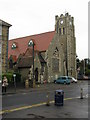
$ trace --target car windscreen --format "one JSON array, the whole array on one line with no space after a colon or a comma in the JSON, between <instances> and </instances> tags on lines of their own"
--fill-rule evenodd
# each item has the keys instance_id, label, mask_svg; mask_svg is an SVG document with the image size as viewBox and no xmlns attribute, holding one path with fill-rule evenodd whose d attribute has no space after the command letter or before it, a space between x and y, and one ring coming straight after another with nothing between
<instances>
[{"instance_id":1,"label":"car windscreen","mask_svg":"<svg viewBox=\"0 0 90 120\"><path fill-rule=\"evenodd\" d=\"M66 77L61 77L61 79L66 79Z\"/></svg>"}]
</instances>

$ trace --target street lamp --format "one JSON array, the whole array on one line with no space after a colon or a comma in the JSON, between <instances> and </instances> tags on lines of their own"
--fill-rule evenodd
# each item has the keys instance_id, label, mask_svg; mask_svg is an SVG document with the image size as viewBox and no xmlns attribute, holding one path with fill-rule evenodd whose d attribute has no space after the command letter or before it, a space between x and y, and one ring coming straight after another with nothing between
<instances>
[{"instance_id":1,"label":"street lamp","mask_svg":"<svg viewBox=\"0 0 90 120\"><path fill-rule=\"evenodd\" d=\"M14 83L15 91L16 93L16 81L15 77L16 79L16 74L13 74L14 79Z\"/></svg>"},{"instance_id":2,"label":"street lamp","mask_svg":"<svg viewBox=\"0 0 90 120\"><path fill-rule=\"evenodd\" d=\"M33 41L34 40L30 40L29 44L27 44L31 47L33 47L33 54L32 52L33 58L33 76L32 85L33 89L35 87L35 83L34 74L34 45L35 45Z\"/></svg>"},{"instance_id":3,"label":"street lamp","mask_svg":"<svg viewBox=\"0 0 90 120\"><path fill-rule=\"evenodd\" d=\"M83 62L84 74L85 77L85 60L84 58Z\"/></svg>"}]
</instances>

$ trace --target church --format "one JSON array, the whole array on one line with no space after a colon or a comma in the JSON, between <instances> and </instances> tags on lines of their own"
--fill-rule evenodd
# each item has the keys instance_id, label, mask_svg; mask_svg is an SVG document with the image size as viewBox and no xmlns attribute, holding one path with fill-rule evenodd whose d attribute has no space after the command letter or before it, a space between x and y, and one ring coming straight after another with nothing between
<instances>
[{"instance_id":1,"label":"church","mask_svg":"<svg viewBox=\"0 0 90 120\"><path fill-rule=\"evenodd\" d=\"M43 81L45 80L48 82L52 82L57 78L60 76L72 76L76 78L76 41L75 34L74 19L75 18L68 14L70 13L65 13L65 15L61 14L60 16L55 16L55 29L56 30L34 35L13 39L8 41L8 55L9 63L8 68L9 70L13 70L13 69L17 71L22 75L22 79L25 80L26 80L28 76L29 70L32 70L33 60L33 49L30 45L30 41L32 40L34 44L34 73L36 82L41 82L41 76Z\"/></svg>"}]
</instances>

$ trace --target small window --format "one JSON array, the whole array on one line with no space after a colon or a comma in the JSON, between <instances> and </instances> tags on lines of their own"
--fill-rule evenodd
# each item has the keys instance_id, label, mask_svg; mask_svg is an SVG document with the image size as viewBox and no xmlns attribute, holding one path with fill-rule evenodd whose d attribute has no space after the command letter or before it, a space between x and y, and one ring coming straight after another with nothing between
<instances>
[{"instance_id":1,"label":"small window","mask_svg":"<svg viewBox=\"0 0 90 120\"><path fill-rule=\"evenodd\" d=\"M59 30L59 35L61 35L61 27Z\"/></svg>"},{"instance_id":2,"label":"small window","mask_svg":"<svg viewBox=\"0 0 90 120\"><path fill-rule=\"evenodd\" d=\"M29 40L28 46L31 46L29 45L31 44Z\"/></svg>"},{"instance_id":3,"label":"small window","mask_svg":"<svg viewBox=\"0 0 90 120\"><path fill-rule=\"evenodd\" d=\"M63 28L63 34L65 34L65 28Z\"/></svg>"},{"instance_id":4,"label":"small window","mask_svg":"<svg viewBox=\"0 0 90 120\"><path fill-rule=\"evenodd\" d=\"M17 47L17 46L14 42L12 45L12 49L18 48Z\"/></svg>"},{"instance_id":5,"label":"small window","mask_svg":"<svg viewBox=\"0 0 90 120\"><path fill-rule=\"evenodd\" d=\"M33 41L31 39L28 43L28 46L33 46Z\"/></svg>"},{"instance_id":6,"label":"small window","mask_svg":"<svg viewBox=\"0 0 90 120\"><path fill-rule=\"evenodd\" d=\"M59 51L57 47L56 46L56 51Z\"/></svg>"}]
</instances>

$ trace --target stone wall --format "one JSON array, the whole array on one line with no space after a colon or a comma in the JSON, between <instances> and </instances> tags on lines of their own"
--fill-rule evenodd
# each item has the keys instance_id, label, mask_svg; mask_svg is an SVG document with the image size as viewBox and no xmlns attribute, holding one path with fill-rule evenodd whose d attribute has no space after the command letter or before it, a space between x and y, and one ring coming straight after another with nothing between
<instances>
[{"instance_id":1,"label":"stone wall","mask_svg":"<svg viewBox=\"0 0 90 120\"><path fill-rule=\"evenodd\" d=\"M7 67L8 57L8 27L6 26L2 26L2 42L3 40L2 45L2 71L5 72L7 71Z\"/></svg>"},{"instance_id":2,"label":"stone wall","mask_svg":"<svg viewBox=\"0 0 90 120\"><path fill-rule=\"evenodd\" d=\"M63 61L64 59L64 53L62 47L60 43L58 34L56 33L52 41L51 42L47 52L47 61L48 75L48 81L52 82L58 77L65 74L64 71Z\"/></svg>"},{"instance_id":3,"label":"stone wall","mask_svg":"<svg viewBox=\"0 0 90 120\"><path fill-rule=\"evenodd\" d=\"M19 68L19 73L20 71L22 81L26 81L24 80L28 79L28 75L29 71L30 68L22 68L24 69L20 68L22 69Z\"/></svg>"},{"instance_id":4,"label":"stone wall","mask_svg":"<svg viewBox=\"0 0 90 120\"><path fill-rule=\"evenodd\" d=\"M1 35L0 39L0 43L2 47L1 53L2 59L2 72L5 72L3 73L7 72L8 66L8 42L9 32L9 28L11 25L1 20L0 21L0 32L1 30L0 35Z\"/></svg>"}]
</instances>

